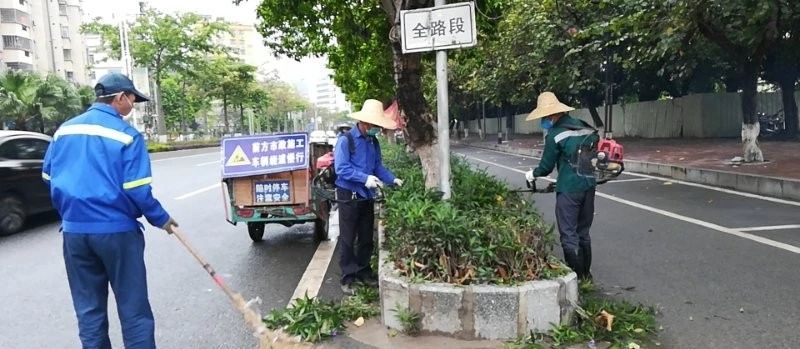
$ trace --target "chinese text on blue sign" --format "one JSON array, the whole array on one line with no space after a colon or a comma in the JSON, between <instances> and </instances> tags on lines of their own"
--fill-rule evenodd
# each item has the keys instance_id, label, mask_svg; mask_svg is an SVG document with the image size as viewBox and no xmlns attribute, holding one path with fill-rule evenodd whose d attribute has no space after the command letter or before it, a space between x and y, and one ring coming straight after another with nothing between
<instances>
[{"instance_id":1,"label":"chinese text on blue sign","mask_svg":"<svg viewBox=\"0 0 800 349\"><path fill-rule=\"evenodd\" d=\"M308 135L304 133L295 133L294 134L253 136L226 138L222 140L223 169L222 174L223 178L229 178L283 172L308 168Z\"/></svg>"},{"instance_id":2,"label":"chinese text on blue sign","mask_svg":"<svg viewBox=\"0 0 800 349\"><path fill-rule=\"evenodd\" d=\"M254 198L256 204L291 203L291 188L289 180L272 180L268 181L258 181L254 183Z\"/></svg>"}]
</instances>

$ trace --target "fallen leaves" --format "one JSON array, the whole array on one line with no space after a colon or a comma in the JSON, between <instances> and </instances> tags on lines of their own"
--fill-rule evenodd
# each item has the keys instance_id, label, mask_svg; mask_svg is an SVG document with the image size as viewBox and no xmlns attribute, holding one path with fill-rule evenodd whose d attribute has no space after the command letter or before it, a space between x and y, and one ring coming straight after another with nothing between
<instances>
[{"instance_id":1,"label":"fallen leaves","mask_svg":"<svg viewBox=\"0 0 800 349\"><path fill-rule=\"evenodd\" d=\"M604 328L608 331L612 331L613 325L613 323L615 316L611 314L604 310L603 309L595 319L595 322L599 325Z\"/></svg>"}]
</instances>

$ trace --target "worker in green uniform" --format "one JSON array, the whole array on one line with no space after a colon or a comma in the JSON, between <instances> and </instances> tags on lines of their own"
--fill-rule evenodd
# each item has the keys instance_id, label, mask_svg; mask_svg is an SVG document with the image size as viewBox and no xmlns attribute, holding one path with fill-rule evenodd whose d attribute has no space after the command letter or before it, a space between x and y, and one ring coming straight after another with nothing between
<instances>
[{"instance_id":1,"label":"worker in green uniform","mask_svg":"<svg viewBox=\"0 0 800 349\"><path fill-rule=\"evenodd\" d=\"M538 96L537 106L526 120L540 120L541 126L546 132L544 153L537 167L526 173L526 181L533 182L536 178L549 175L554 169L558 170L556 190L556 218L565 261L570 268L574 270L580 279L591 279L590 269L592 258L591 240L589 232L593 221L596 180L592 174L591 163L586 162L599 138L595 129L584 121L571 117L567 113L575 109L560 102L552 92L544 92Z\"/></svg>"}]
</instances>

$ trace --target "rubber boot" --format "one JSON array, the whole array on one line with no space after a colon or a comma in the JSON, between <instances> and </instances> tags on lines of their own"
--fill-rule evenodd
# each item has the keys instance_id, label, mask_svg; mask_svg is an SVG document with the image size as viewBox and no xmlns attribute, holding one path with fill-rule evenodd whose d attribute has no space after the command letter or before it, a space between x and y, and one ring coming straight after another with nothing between
<instances>
[{"instance_id":1,"label":"rubber boot","mask_svg":"<svg viewBox=\"0 0 800 349\"><path fill-rule=\"evenodd\" d=\"M564 258L567 265L574 271L575 271L579 279L583 279L585 271L583 257L580 253L580 249L574 250L568 250L563 250L564 254Z\"/></svg>"},{"instance_id":2,"label":"rubber boot","mask_svg":"<svg viewBox=\"0 0 800 349\"><path fill-rule=\"evenodd\" d=\"M580 250L579 254L582 258L583 262L583 269L584 267L583 273L584 277L583 278L592 281L593 277L590 270L592 262L592 252L591 243L580 243Z\"/></svg>"}]
</instances>

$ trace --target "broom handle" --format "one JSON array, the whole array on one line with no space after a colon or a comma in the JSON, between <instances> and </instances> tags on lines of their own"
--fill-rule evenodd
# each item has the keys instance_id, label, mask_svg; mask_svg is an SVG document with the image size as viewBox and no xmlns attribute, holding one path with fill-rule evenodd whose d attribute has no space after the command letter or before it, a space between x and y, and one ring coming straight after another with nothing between
<instances>
[{"instance_id":1,"label":"broom handle","mask_svg":"<svg viewBox=\"0 0 800 349\"><path fill-rule=\"evenodd\" d=\"M190 253L203 267L216 283L232 301L235 301L234 291L226 284L221 276L217 274L213 267L201 256L187 240L184 235L177 227L173 227L173 234L186 248Z\"/></svg>"}]
</instances>

